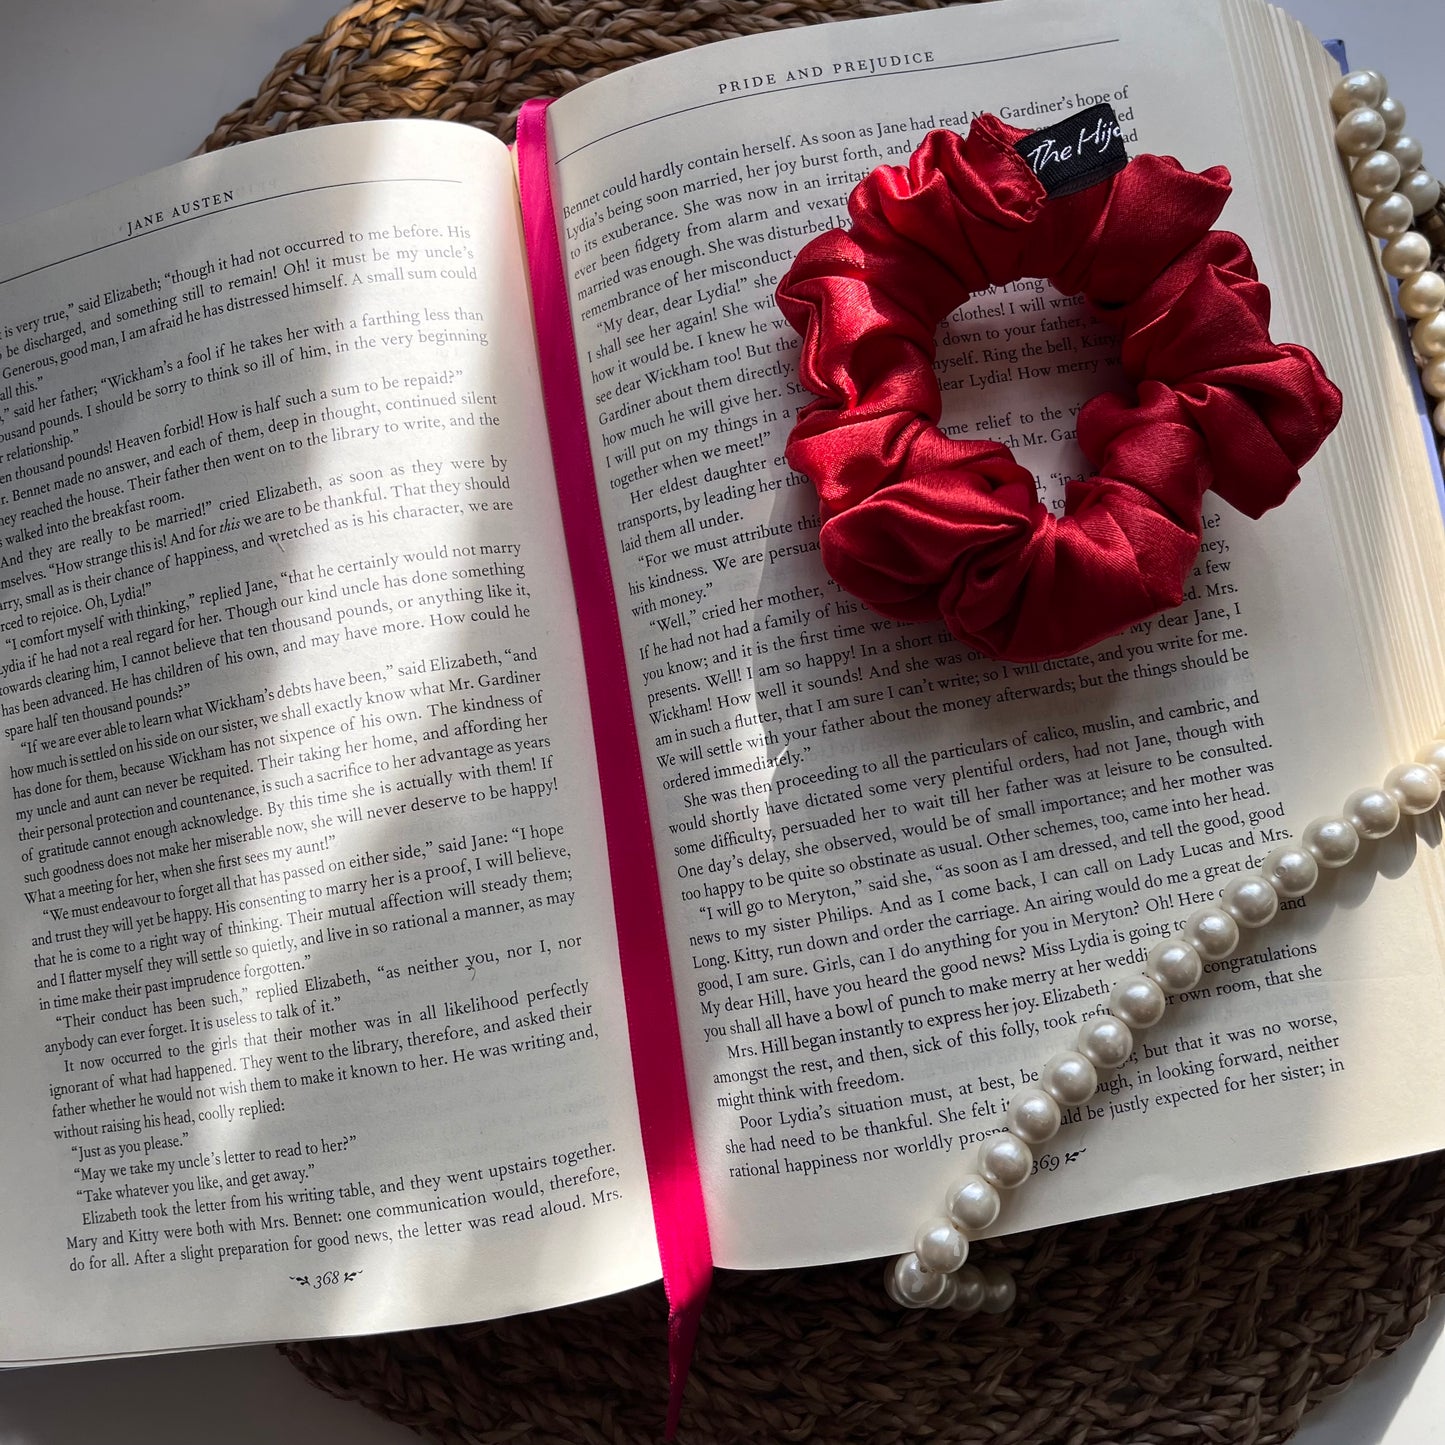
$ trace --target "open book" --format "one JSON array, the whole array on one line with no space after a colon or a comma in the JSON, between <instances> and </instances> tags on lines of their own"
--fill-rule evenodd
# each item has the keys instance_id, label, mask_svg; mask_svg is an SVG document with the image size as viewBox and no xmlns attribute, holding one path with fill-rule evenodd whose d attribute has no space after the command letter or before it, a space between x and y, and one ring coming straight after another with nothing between
<instances>
[{"instance_id":1,"label":"open book","mask_svg":"<svg viewBox=\"0 0 1445 1445\"><path fill-rule=\"evenodd\" d=\"M504 146L462 126L400 121L312 131L200 158L0 233L0 685L6 933L0 979L0 1356L12 1362L416 1327L546 1308L656 1278L657 1249L617 938L656 870L715 1260L742 1269L819 1263L904 1249L1013 1090L1095 1009L1116 975L1236 871L1414 751L1440 714L1445 541L1389 303L1331 146L1326 56L1283 15L1245 0L1032 0L784 32L684 53L589 85L547 112L550 164L606 562L574 587L549 446L513 167ZM803 391L772 289L807 236L836 223L858 177L982 111L1039 126L1106 97L1130 146L1234 172L1225 225L1247 237L1275 299L1274 335L1313 347L1346 395L1346 418L1285 507L1254 524L1213 503L1186 604L1076 659L1018 667L974 657L937 628L882 621L837 589L819 565L815 495L780 455ZM1442 875L1429 821L1373 849L1210 971L1047 1150L999 1229L1035 1226L1445 1145L1439 1112L1399 1108L1401 1076L1425 1099L1442 1090ZM1075 302L1026 281L975 299L945 324L939 362L953 432L1006 440L1051 496L1081 468L1071 418L1118 375L1110 333ZM607 836L578 613L617 619L652 839Z\"/></svg>"}]
</instances>

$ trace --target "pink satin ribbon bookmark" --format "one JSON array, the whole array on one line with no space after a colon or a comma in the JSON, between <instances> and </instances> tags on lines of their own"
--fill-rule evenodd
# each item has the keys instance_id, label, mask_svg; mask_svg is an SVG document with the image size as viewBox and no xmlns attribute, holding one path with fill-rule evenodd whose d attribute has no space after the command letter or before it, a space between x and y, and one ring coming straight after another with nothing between
<instances>
[{"instance_id":1,"label":"pink satin ribbon bookmark","mask_svg":"<svg viewBox=\"0 0 1445 1445\"><path fill-rule=\"evenodd\" d=\"M661 897L622 640L588 440L582 392L550 180L545 115L550 99L528 100L520 111L516 147L522 213L549 436L575 592L599 768L632 1058L658 1247L669 1306L670 1397L666 1433L675 1435L685 1382L712 1270L710 1243L693 1135Z\"/></svg>"}]
</instances>

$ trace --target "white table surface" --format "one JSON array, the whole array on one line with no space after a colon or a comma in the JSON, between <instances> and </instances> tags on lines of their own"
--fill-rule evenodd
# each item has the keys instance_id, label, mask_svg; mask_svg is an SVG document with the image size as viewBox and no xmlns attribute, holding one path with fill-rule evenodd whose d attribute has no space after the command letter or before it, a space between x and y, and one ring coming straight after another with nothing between
<instances>
[{"instance_id":1,"label":"white table surface","mask_svg":"<svg viewBox=\"0 0 1445 1445\"><path fill-rule=\"evenodd\" d=\"M217 118L249 95L282 52L318 30L340 0L0 0L0 222L22 217L187 156L207 134ZM261 1445L398 1445L416 1436L350 1403L336 1401L314 1389L272 1349L264 1347L14 1371L0 1379L0 1445ZM1445 11L1437 0L1293 0L1289 7L1323 37L1345 35L1355 63L1382 69L1410 110L1409 131L1424 140L1427 163L1445 171L1445 88L1439 84ZM1377 1363L1343 1396L1314 1411L1296 1439L1302 1445L1434 1445L1445 1440L1445 1314L1439 1312L1391 1359Z\"/></svg>"}]
</instances>

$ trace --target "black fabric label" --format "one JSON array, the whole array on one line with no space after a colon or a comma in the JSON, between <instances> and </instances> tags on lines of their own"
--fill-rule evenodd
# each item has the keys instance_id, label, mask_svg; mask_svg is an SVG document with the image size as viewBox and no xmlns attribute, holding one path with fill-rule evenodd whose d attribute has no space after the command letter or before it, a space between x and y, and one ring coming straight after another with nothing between
<instances>
[{"instance_id":1,"label":"black fabric label","mask_svg":"<svg viewBox=\"0 0 1445 1445\"><path fill-rule=\"evenodd\" d=\"M1034 131L1017 142L1014 148L1028 164L1051 197L1070 195L1102 181L1124 168L1128 161L1117 116L1109 103L1099 103L1045 128Z\"/></svg>"}]
</instances>

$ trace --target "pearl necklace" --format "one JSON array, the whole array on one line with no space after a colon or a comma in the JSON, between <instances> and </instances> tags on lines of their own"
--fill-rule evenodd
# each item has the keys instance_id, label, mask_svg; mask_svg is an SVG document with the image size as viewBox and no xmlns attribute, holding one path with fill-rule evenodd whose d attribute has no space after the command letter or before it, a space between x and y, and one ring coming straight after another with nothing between
<instances>
[{"instance_id":1,"label":"pearl necklace","mask_svg":"<svg viewBox=\"0 0 1445 1445\"><path fill-rule=\"evenodd\" d=\"M997 1313L1008 1309L1016 1294L1012 1278L997 1264L979 1269L966 1263L970 1239L989 1229L999 1217L1004 1193L1022 1185L1034 1171L1034 1149L1050 1140L1061 1126L1063 1109L1084 1104L1099 1088L1099 1071L1121 1068L1134 1049L1134 1036L1161 1021L1169 998L1199 986L1204 963L1222 960L1239 945L1242 930L1260 929L1274 917L1281 901L1302 897L1316 885L1322 868L1335 869L1350 863L1363 841L1390 836L1405 815L1421 815L1438 806L1445 786L1445 727L1443 723L1434 740L1419 752L1415 761L1391 769L1380 787L1357 790L1346 799L1340 815L1317 818L1303 830L1297 842L1277 847L1265 858L1258 873L1237 875L1224 884L1216 901L1194 910L1177 936L1158 941L1149 952L1139 973L1121 978L1111 992L1108 1012L1084 1020L1071 1047L1053 1055L1040 1070L1036 1083L1018 1090L1005 1105L1002 1128L976 1145L975 1167L947 1190L944 1216L926 1221L916 1235L914 1250L889 1263L885 1281L889 1295L899 1305Z\"/></svg>"},{"instance_id":2,"label":"pearl necklace","mask_svg":"<svg viewBox=\"0 0 1445 1445\"><path fill-rule=\"evenodd\" d=\"M1257 873L1239 874L1222 886L1217 901L1193 911L1175 938L1160 939L1148 953L1141 972L1119 979L1108 999L1108 1012L1083 1020L1073 1044L1044 1064L1035 1083L1016 1092L1003 1109L1003 1128L976 1146L973 1169L948 1189L943 1215L921 1225L910 1252L890 1261L884 1281L891 1299L907 1308L1000 1314L1014 1302L1014 1278L998 1264L968 1265L968 1243L996 1223L1005 1195L1033 1176L1033 1151L1057 1134L1065 1111L1095 1097L1101 1069L1120 1069L1134 1048L1134 1036L1162 1020L1170 997L1197 987L1206 963L1227 957L1237 948L1241 929L1263 928L1285 899L1299 899L1315 886L1321 868L1343 868L1365 841L1389 837L1405 815L1425 814L1438 805L1445 782L1445 729L1444 723L1412 762L1389 770L1382 786L1350 793L1340 815L1314 819L1296 841L1270 852ZM1432 243L1417 229L1441 201L1441 185L1423 166L1419 141L1405 135L1405 106L1393 98L1380 71L1350 71L1329 96L1339 153L1352 161L1349 186L1365 203L1365 230L1384 243L1379 263L1399 284L1399 309L1413 320L1410 337L1423 388L1437 400L1431 418L1436 433L1445 437L1445 277L1431 269Z\"/></svg>"},{"instance_id":3,"label":"pearl necklace","mask_svg":"<svg viewBox=\"0 0 1445 1445\"><path fill-rule=\"evenodd\" d=\"M1332 92L1331 107L1338 120L1334 138L1341 154L1352 161L1349 180L1353 190L1366 204L1363 222L1368 233L1385 242L1380 259L1385 272L1398 280L1398 305L1405 316L1413 319L1410 336L1424 389L1436 401L1431 418L1436 433L1445 437L1445 277L1431 268L1432 246L1427 236L1413 226L1437 207L1441 197L1441 183L1423 168L1421 143L1402 132L1406 117L1404 105L1389 95L1385 78L1375 71L1364 70L1347 73Z\"/></svg>"},{"instance_id":4,"label":"pearl necklace","mask_svg":"<svg viewBox=\"0 0 1445 1445\"><path fill-rule=\"evenodd\" d=\"M1133 1051L1135 1035L1161 1022L1170 997L1197 987L1206 962L1222 960L1238 946L1242 929L1258 929L1275 917L1280 901L1302 897L1314 887L1323 868L1341 868L1353 860L1361 842L1391 835L1403 816L1424 814L1439 805L1445 783L1445 728L1409 763L1391 769L1381 787L1358 790L1347 799L1340 815L1316 818L1296 841L1270 852L1257 874L1240 874L1225 883L1216 901L1192 912L1179 935L1155 943L1139 973L1121 978L1110 993L1109 1011L1083 1021L1072 1047L1055 1054L1005 1106L1001 1129L976 1145L973 1170L956 1181L945 1195L943 1216L927 1220L917 1232L913 1251L890 1261L885 1276L886 1291L899 1306L1001 1314L1017 1295L1013 1278L998 1264L968 1265L969 1241L990 1229L1001 1213L1004 1193L1020 1187L1034 1172L1034 1149L1050 1140L1061 1126L1063 1109L1082 1105L1099 1089L1099 1071L1121 1068ZM1384 243L1380 264L1398 282L1399 309L1413 321L1410 336L1424 389L1436 402L1431 417L1436 433L1445 437L1445 277L1432 269L1432 243L1413 225L1434 210L1441 200L1441 183L1422 167L1421 143L1403 133L1406 113L1377 71L1354 71L1342 78L1331 97L1337 148L1351 161L1350 186L1365 204L1364 228Z\"/></svg>"}]
</instances>

